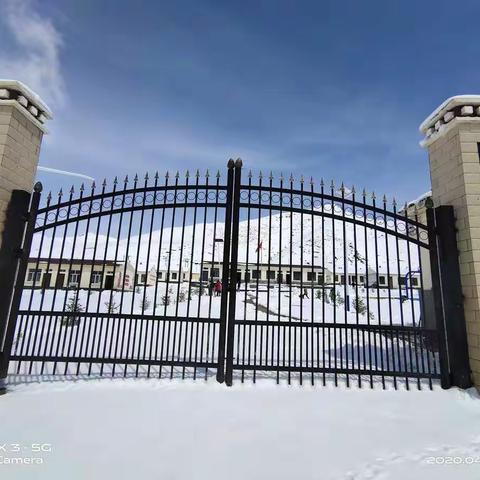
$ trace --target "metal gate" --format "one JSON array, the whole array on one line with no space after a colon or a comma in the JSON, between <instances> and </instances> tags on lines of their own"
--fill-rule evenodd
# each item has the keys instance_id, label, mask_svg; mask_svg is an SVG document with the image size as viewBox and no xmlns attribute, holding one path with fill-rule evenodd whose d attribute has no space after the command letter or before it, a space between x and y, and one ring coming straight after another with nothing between
<instances>
[{"instance_id":1,"label":"metal gate","mask_svg":"<svg viewBox=\"0 0 480 480\"><path fill-rule=\"evenodd\" d=\"M212 181L210 175L159 177L119 181L101 186L46 198L46 205L40 208L40 186L32 194L19 260L9 262L4 283L18 270L13 294L1 304L2 372L5 377L10 360L10 373L29 374L156 376L207 378L215 373L219 382L270 377L277 381L322 382L394 385L429 385L439 378L443 387L470 385L457 257L451 255L456 246L451 207L417 209L409 207L387 209L387 200L321 182L318 189L309 181L249 175L242 180L242 160L229 160L226 182L218 172ZM26 211L25 197L15 195L10 205L10 229L18 229L18 211ZM11 234L11 254L21 240Z\"/></svg>"}]
</instances>

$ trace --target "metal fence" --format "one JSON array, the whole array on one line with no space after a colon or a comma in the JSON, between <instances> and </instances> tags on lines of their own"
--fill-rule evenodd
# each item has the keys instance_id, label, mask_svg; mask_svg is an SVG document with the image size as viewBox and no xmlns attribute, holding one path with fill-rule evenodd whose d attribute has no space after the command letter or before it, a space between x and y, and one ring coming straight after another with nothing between
<instances>
[{"instance_id":1,"label":"metal fence","mask_svg":"<svg viewBox=\"0 0 480 480\"><path fill-rule=\"evenodd\" d=\"M225 180L219 175L180 175L119 181L95 187L46 196L46 204L40 207L40 187L32 195L15 286L11 295L2 328L2 368L16 374L105 375L207 378L215 374L218 381L231 385L233 381L269 377L278 382L340 382L375 385L431 386L438 378L445 388L452 384L452 356L465 346L445 341L448 328L444 312L453 301L442 289L443 280L457 276L454 263L444 273L435 212L431 207L421 211L397 207L364 192L309 181L249 175L242 180L242 162L230 160ZM455 370L460 373L454 384L465 383L465 362ZM444 222L445 229L453 228L453 219Z\"/></svg>"}]
</instances>

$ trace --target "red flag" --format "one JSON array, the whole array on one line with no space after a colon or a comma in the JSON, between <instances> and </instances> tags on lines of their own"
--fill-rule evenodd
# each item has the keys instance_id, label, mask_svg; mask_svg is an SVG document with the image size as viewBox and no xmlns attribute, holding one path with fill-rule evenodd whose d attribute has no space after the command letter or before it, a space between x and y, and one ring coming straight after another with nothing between
<instances>
[{"instance_id":1,"label":"red flag","mask_svg":"<svg viewBox=\"0 0 480 480\"><path fill-rule=\"evenodd\" d=\"M255 252L257 253L258 251L262 249L263 245L262 246L263 242L264 241L260 241L257 248Z\"/></svg>"}]
</instances>

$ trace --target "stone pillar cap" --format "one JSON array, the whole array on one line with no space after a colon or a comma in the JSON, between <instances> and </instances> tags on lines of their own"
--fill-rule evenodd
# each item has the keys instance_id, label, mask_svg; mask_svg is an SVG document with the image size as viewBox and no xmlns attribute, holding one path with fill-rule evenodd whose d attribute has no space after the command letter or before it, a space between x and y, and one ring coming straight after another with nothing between
<instances>
[{"instance_id":1,"label":"stone pillar cap","mask_svg":"<svg viewBox=\"0 0 480 480\"><path fill-rule=\"evenodd\" d=\"M45 133L46 130L43 124L49 119L52 119L53 115L46 103L37 94L24 84L18 80L0 79L0 104L7 104L15 106L19 110Z\"/></svg>"},{"instance_id":2,"label":"stone pillar cap","mask_svg":"<svg viewBox=\"0 0 480 480\"><path fill-rule=\"evenodd\" d=\"M461 122L480 122L480 95L470 94L466 95L460 95L451 97L446 100L427 117L422 123L419 128L420 132L425 135L425 139L420 142L421 146L428 146L436 139L448 131L452 126Z\"/></svg>"}]
</instances>

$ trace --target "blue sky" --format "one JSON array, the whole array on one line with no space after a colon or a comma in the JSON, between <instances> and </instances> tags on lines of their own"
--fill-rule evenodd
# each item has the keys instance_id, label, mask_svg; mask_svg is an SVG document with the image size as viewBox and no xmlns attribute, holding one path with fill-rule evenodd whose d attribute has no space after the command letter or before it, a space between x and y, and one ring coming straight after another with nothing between
<instances>
[{"instance_id":1,"label":"blue sky","mask_svg":"<svg viewBox=\"0 0 480 480\"><path fill-rule=\"evenodd\" d=\"M480 2L467 0L453 6L451 1L420 2L416 1L209 1L41 0L1 0L0 5L0 77L22 79L47 100L55 114L42 149L40 163L45 166L82 172L98 179L165 170L223 169L229 157L242 156L246 168L329 179L408 200L429 189L427 154L419 146L418 124L444 99L455 94L480 93L480 76L478 28L474 19L480 17ZM38 174L47 190L69 185L75 179L48 174Z\"/></svg>"}]
</instances>

